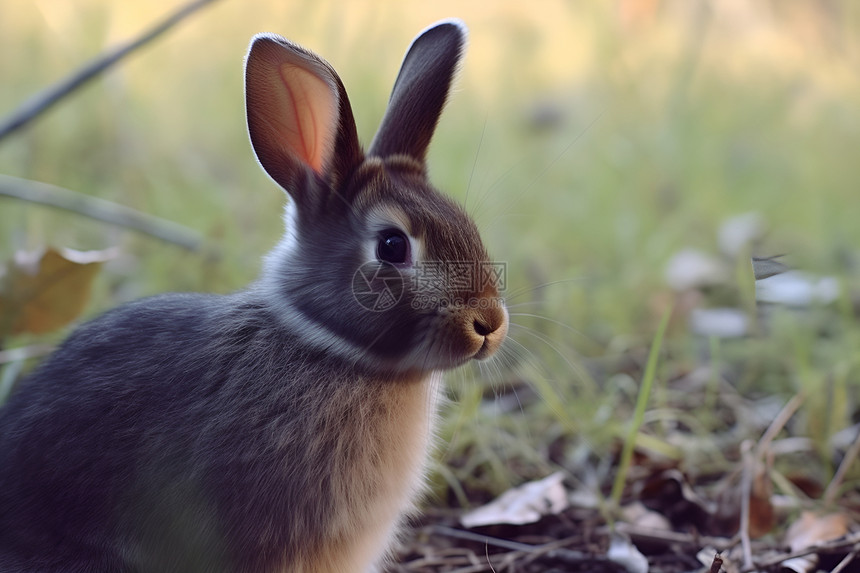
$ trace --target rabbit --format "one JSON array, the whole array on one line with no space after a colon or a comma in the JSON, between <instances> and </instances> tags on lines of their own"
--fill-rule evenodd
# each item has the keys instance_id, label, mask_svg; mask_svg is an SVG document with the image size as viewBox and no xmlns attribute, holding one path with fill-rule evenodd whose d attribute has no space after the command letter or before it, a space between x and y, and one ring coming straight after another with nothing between
<instances>
[{"instance_id":1,"label":"rabbit","mask_svg":"<svg viewBox=\"0 0 860 573\"><path fill-rule=\"evenodd\" d=\"M246 115L251 145L262 168L288 195L285 236L264 259L259 279L242 291L227 295L165 294L125 304L81 326L19 386L0 413L0 572L360 572L383 567L400 525L420 496L444 371L492 356L505 340L508 324L500 274L480 269L490 260L474 223L459 206L428 183L425 155L465 46L466 28L459 20L445 20L424 30L408 48L379 129L365 153L360 146L349 100L339 76L325 60L280 36L264 34L253 37L245 63Z\"/></svg>"}]
</instances>

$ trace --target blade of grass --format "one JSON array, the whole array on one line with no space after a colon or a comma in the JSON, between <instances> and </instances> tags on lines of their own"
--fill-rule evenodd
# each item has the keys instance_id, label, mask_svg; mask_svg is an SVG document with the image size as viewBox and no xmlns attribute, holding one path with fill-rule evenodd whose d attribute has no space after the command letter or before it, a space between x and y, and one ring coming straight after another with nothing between
<instances>
[{"instance_id":1,"label":"blade of grass","mask_svg":"<svg viewBox=\"0 0 860 573\"><path fill-rule=\"evenodd\" d=\"M619 466L613 486L611 496L613 504L617 506L620 500L631 462L637 435L642 424L645 412L650 396L656 374L656 368L665 332L673 309L671 306L665 311L654 337L637 399L633 420L623 447Z\"/></svg>"}]
</instances>

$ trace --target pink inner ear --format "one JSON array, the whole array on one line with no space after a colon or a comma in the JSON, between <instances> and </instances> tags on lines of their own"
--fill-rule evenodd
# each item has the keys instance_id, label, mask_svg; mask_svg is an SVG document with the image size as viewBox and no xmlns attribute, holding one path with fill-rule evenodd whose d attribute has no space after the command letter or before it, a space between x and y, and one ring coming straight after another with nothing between
<instances>
[{"instance_id":1,"label":"pink inner ear","mask_svg":"<svg viewBox=\"0 0 860 573\"><path fill-rule=\"evenodd\" d=\"M282 84L278 90L278 113L277 130L282 143L287 150L301 159L317 173L321 175L333 152L334 140L334 131L336 127L336 106L331 87L323 80L308 70L291 63L283 63L278 67L279 77Z\"/></svg>"}]
</instances>

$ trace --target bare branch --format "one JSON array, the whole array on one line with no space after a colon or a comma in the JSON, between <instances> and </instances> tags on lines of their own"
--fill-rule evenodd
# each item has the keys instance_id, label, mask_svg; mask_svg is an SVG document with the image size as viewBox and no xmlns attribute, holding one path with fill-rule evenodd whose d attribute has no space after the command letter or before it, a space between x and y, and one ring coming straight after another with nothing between
<instances>
[{"instance_id":1,"label":"bare branch","mask_svg":"<svg viewBox=\"0 0 860 573\"><path fill-rule=\"evenodd\" d=\"M858 434L852 445L848 450L823 495L823 498L826 505L831 505L835 503L836 497L848 471L853 465L860 455L860 428L858 428Z\"/></svg>"},{"instance_id":2,"label":"bare branch","mask_svg":"<svg viewBox=\"0 0 860 573\"><path fill-rule=\"evenodd\" d=\"M191 251L200 251L203 247L203 240L199 233L176 223L147 214L125 206L63 188L44 183L12 177L0 174L0 195L24 200L68 211L94 219L134 230L180 246Z\"/></svg>"},{"instance_id":3,"label":"bare branch","mask_svg":"<svg viewBox=\"0 0 860 573\"><path fill-rule=\"evenodd\" d=\"M216 0L193 0L135 39L101 55L64 79L51 86L27 100L4 120L0 124L0 141L36 118L59 101L132 52L153 40L201 8Z\"/></svg>"}]
</instances>

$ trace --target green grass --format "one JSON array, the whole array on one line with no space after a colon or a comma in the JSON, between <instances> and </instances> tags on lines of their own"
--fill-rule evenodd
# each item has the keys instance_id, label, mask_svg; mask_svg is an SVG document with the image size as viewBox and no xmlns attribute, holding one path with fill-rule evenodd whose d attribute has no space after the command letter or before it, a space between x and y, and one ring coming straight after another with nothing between
<instances>
[{"instance_id":1,"label":"green grass","mask_svg":"<svg viewBox=\"0 0 860 573\"><path fill-rule=\"evenodd\" d=\"M650 350L640 389L637 398L634 413L620 457L618 469L611 493L612 500L617 506L620 502L632 460L637 437L640 433L646 410L652 401L652 392L663 339L672 311L671 307L666 310L660 323Z\"/></svg>"},{"instance_id":2,"label":"green grass","mask_svg":"<svg viewBox=\"0 0 860 573\"><path fill-rule=\"evenodd\" d=\"M261 30L279 32L322 54L339 70L349 91L362 139L369 142L409 39L433 20L457 13L472 30L470 53L430 151L430 172L436 184L464 203L479 223L494 257L508 263L508 297L516 322L506 354L476 383L476 371L467 369L450 377L454 404L447 408L437 484L453 503L488 494L561 465L576 473L587 465L607 477L634 409L646 353L662 316L675 297L662 280L666 261L685 246L717 253L716 233L726 217L746 212L760 212L769 229L760 254L789 253L791 263L818 273L839 276L846 293L840 304L799 314L778 310L767 333L744 341L696 339L687 331L682 308L670 324L663 344L665 357L655 374L667 394L653 397L641 431L693 466L709 464L702 452L665 441L667 423L683 423L703 439L721 429L719 384L726 380L744 397L809 395L792 433L811 436L823 453L830 435L850 424L860 397L860 331L850 295L860 290L860 163L856 160L860 133L860 13L850 0L835 3L839 18L802 3L755 2L740 14L688 3L636 17L613 4L546 2L538 9L521 2L441 2L259 3L250 11L246 3L224 0L63 103L25 131L0 143L0 172L65 186L170 219L202 232L221 257L211 260L132 233L32 205L0 198L0 257L47 244L84 249L120 245L123 255L99 277L89 316L129 299L168 290L231 291L254 279L262 256L280 236L282 195L255 164L244 130L240 63L250 35ZM141 4L80 0L68 12L50 2L19 2L0 17L0 113L108 47L138 32L175 4L167 1ZM698 367L713 367L705 400L686 404L670 385ZM532 121L537 109L557 119L540 128Z\"/></svg>"}]
</instances>

